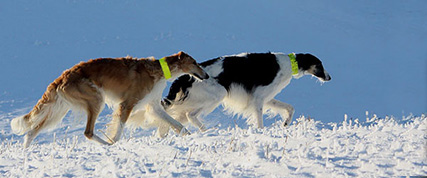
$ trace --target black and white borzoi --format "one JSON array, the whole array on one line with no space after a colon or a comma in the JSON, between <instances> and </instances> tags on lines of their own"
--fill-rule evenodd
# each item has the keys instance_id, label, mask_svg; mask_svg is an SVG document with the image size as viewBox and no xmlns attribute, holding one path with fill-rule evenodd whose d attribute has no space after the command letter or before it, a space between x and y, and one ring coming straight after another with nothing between
<instances>
[{"instance_id":1,"label":"black and white borzoi","mask_svg":"<svg viewBox=\"0 0 427 178\"><path fill-rule=\"evenodd\" d=\"M220 57L200 63L200 65L211 77L203 81L197 80L193 77L189 75L183 75L174 81L166 98L163 99L162 104L167 112L175 119L183 124L189 122L203 131L205 127L200 121L200 117L208 114L221 104L228 113L241 116L248 118L248 124L254 124L259 128L263 128L263 113L267 111L281 116L284 121L285 126L290 124L295 109L290 105L274 99L277 94L290 83L292 77L299 78L305 75L311 75L323 82L331 79L330 75L324 69L321 61L316 57L310 54L298 54L292 53L288 55L281 53L242 53L242 54ZM158 132L162 137L167 133L169 129L168 125L156 124L159 128ZM141 118L143 115L137 113L133 117Z\"/></svg>"}]
</instances>

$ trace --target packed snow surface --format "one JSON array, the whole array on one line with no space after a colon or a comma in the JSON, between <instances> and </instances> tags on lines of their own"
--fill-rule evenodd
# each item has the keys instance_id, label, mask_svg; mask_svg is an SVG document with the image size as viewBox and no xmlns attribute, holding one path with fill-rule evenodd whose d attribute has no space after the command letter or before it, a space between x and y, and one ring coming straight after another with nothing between
<instances>
[{"instance_id":1,"label":"packed snow surface","mask_svg":"<svg viewBox=\"0 0 427 178\"><path fill-rule=\"evenodd\" d=\"M427 176L426 144L427 120L425 115L397 119L389 117L379 118L374 115L362 120L344 118L343 122L326 124L311 118L300 116L289 127L283 128L281 120L273 121L262 130L246 126L242 120L233 120L228 124L217 124L212 126L205 132L201 133L192 128L193 133L188 136L179 136L171 132L165 139L156 138L154 130L128 129L121 141L111 146L105 146L86 140L83 135L84 124L73 125L69 115L57 129L40 134L26 151L22 145L23 138L12 134L8 122L1 122L0 169L0 177L166 177L349 177L363 177L382 176L386 177L405 176ZM103 130L103 125L109 121L109 115L99 118L97 128ZM13 114L0 114L0 120L10 120ZM218 121L230 119L226 117L212 119Z\"/></svg>"}]
</instances>

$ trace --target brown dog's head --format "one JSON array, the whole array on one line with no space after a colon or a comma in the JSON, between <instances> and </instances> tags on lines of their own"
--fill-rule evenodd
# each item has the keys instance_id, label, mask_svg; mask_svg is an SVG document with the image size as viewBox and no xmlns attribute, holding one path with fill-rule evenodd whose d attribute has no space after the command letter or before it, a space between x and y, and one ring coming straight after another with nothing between
<instances>
[{"instance_id":1,"label":"brown dog's head","mask_svg":"<svg viewBox=\"0 0 427 178\"><path fill-rule=\"evenodd\" d=\"M180 72L189 74L201 80L210 78L209 77L209 76L198 64L195 59L194 59L189 55L184 52L181 51L176 54L172 56L171 56L173 61L166 60L172 65L172 63L175 67L175 70L180 71Z\"/></svg>"}]
</instances>

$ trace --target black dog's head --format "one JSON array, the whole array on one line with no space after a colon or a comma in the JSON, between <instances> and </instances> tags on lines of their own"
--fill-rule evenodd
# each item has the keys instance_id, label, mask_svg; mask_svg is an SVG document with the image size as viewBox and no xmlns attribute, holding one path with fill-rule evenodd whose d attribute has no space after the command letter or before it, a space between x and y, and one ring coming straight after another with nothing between
<instances>
[{"instance_id":1,"label":"black dog's head","mask_svg":"<svg viewBox=\"0 0 427 178\"><path fill-rule=\"evenodd\" d=\"M316 57L310 54L306 54L298 53L300 54L296 54L296 61L298 62L298 66L300 74L297 78L303 76L301 75L305 75L309 74L316 77L317 78L321 81L323 82L331 80L331 78L327 71L324 68L321 61Z\"/></svg>"}]
</instances>

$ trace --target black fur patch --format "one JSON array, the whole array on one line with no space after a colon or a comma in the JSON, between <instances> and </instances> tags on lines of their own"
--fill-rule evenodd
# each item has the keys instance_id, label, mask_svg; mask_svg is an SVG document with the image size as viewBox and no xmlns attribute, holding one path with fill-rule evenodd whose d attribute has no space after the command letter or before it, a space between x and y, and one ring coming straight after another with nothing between
<instances>
[{"instance_id":1,"label":"black fur patch","mask_svg":"<svg viewBox=\"0 0 427 178\"><path fill-rule=\"evenodd\" d=\"M231 84L239 84L243 86L246 91L250 92L257 86L264 86L269 84L273 81L277 74L280 68L275 55L270 53L250 53L245 56L228 56L223 58L223 71L216 77L217 81L229 91Z\"/></svg>"},{"instance_id":2,"label":"black fur patch","mask_svg":"<svg viewBox=\"0 0 427 178\"><path fill-rule=\"evenodd\" d=\"M213 64L222 58L219 57L217 58L215 58L198 64L200 65L200 66L204 68Z\"/></svg>"}]
</instances>

